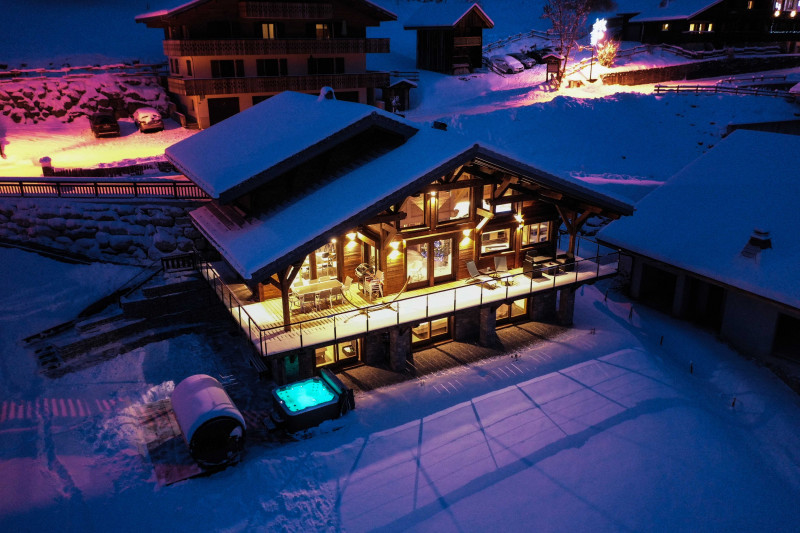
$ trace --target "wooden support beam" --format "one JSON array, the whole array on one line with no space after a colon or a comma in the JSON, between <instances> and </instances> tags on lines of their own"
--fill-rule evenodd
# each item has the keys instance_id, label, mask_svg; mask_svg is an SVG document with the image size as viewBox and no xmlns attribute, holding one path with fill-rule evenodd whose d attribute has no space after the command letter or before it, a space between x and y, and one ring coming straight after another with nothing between
<instances>
[{"instance_id":1,"label":"wooden support beam","mask_svg":"<svg viewBox=\"0 0 800 533\"><path fill-rule=\"evenodd\" d=\"M400 211L400 212L387 213L378 215L373 217L364 223L367 225L375 224L379 225L383 223L389 223L394 222L405 219L408 215L404 212Z\"/></svg>"}]
</instances>

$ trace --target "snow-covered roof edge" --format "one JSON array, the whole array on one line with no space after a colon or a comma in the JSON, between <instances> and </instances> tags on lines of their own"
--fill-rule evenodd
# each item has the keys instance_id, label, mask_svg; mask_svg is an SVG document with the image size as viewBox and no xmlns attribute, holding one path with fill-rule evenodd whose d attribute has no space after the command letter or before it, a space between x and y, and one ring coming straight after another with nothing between
<instances>
[{"instance_id":1,"label":"snow-covered roof edge","mask_svg":"<svg viewBox=\"0 0 800 533\"><path fill-rule=\"evenodd\" d=\"M695 10L690 12L684 12L670 13L669 11L663 15L659 15L657 10L643 12L634 16L629 20L632 22L652 22L666 20L673 20L688 19L696 16L723 1L724 0L709 0L703 7L695 8Z\"/></svg>"},{"instance_id":2,"label":"snow-covered roof edge","mask_svg":"<svg viewBox=\"0 0 800 533\"><path fill-rule=\"evenodd\" d=\"M417 18L424 18L416 16L423 13L426 14L437 8L434 6L440 6L443 4L429 4L421 7L410 16L403 29L433 28L438 27L453 27L473 9L477 9L480 15L486 22L488 28L494 28L494 22L477 2L470 5L459 15L452 21L447 20L427 23L422 20L416 21Z\"/></svg>"}]
</instances>

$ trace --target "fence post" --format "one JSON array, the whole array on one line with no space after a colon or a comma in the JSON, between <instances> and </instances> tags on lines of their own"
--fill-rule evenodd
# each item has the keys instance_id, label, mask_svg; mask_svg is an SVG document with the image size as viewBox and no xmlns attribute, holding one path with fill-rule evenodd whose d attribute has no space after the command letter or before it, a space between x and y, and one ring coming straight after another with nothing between
<instances>
[{"instance_id":1,"label":"fence post","mask_svg":"<svg viewBox=\"0 0 800 533\"><path fill-rule=\"evenodd\" d=\"M21 180L19 183L20 192L20 196L23 197L25 196L24 191L23 183Z\"/></svg>"}]
</instances>

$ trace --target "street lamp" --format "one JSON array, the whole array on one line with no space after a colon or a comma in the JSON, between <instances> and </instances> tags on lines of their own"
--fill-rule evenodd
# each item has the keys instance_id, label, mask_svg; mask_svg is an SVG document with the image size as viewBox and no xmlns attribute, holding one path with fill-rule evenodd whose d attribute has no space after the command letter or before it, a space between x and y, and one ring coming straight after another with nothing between
<instances>
[{"instance_id":1,"label":"street lamp","mask_svg":"<svg viewBox=\"0 0 800 533\"><path fill-rule=\"evenodd\" d=\"M591 55L590 66L589 81L593 82L595 81L592 77L592 71L595 47L604 38L607 27L607 23L606 19L597 19L593 25L590 37L592 56Z\"/></svg>"}]
</instances>

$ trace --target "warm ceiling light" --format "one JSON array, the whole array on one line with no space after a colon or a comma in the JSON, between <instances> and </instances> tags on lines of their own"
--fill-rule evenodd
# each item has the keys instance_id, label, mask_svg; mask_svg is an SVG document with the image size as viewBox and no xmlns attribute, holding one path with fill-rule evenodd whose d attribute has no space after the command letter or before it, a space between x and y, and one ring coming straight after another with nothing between
<instances>
[{"instance_id":1,"label":"warm ceiling light","mask_svg":"<svg viewBox=\"0 0 800 533\"><path fill-rule=\"evenodd\" d=\"M389 245L393 250L397 250L399 247L399 242L395 241L391 241L389 244Z\"/></svg>"},{"instance_id":2,"label":"warm ceiling light","mask_svg":"<svg viewBox=\"0 0 800 533\"><path fill-rule=\"evenodd\" d=\"M790 17L793 18L796 16L797 12L794 10L790 12Z\"/></svg>"},{"instance_id":3,"label":"warm ceiling light","mask_svg":"<svg viewBox=\"0 0 800 533\"><path fill-rule=\"evenodd\" d=\"M469 237L469 234L470 236L472 230L468 228L463 230L462 229L462 233L465 237Z\"/></svg>"},{"instance_id":4,"label":"warm ceiling light","mask_svg":"<svg viewBox=\"0 0 800 533\"><path fill-rule=\"evenodd\" d=\"M775 10L774 15L774 17L779 17L780 14L780 10Z\"/></svg>"},{"instance_id":5,"label":"warm ceiling light","mask_svg":"<svg viewBox=\"0 0 800 533\"><path fill-rule=\"evenodd\" d=\"M519 213L518 213L514 215L515 220L520 224L521 224L525 221L524 220L523 216Z\"/></svg>"},{"instance_id":6,"label":"warm ceiling light","mask_svg":"<svg viewBox=\"0 0 800 533\"><path fill-rule=\"evenodd\" d=\"M330 242L332 243L336 243L337 242L336 238L332 238Z\"/></svg>"},{"instance_id":7,"label":"warm ceiling light","mask_svg":"<svg viewBox=\"0 0 800 533\"><path fill-rule=\"evenodd\" d=\"M437 193L436 191L431 191L430 194L432 197L436 197Z\"/></svg>"},{"instance_id":8,"label":"warm ceiling light","mask_svg":"<svg viewBox=\"0 0 800 533\"><path fill-rule=\"evenodd\" d=\"M357 233L355 232L351 232L346 234L347 237L350 241L354 241L356 239L357 235Z\"/></svg>"}]
</instances>

